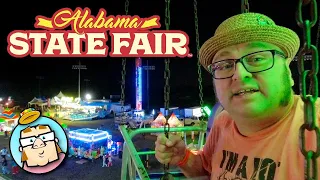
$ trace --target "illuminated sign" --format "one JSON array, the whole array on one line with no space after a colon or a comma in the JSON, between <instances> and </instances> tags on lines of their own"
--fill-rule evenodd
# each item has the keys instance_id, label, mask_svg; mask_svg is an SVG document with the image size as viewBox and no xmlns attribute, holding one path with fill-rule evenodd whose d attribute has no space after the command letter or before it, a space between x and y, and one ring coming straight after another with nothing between
<instances>
[{"instance_id":1,"label":"illuminated sign","mask_svg":"<svg viewBox=\"0 0 320 180\"><path fill-rule=\"evenodd\" d=\"M189 37L185 32L177 30L162 30L150 31L150 29L160 28L160 17L156 15L146 18L142 18L136 15L132 16L124 15L119 15L115 16L111 15L107 16L106 9L100 9L96 16L92 15L90 8L76 8L74 11L69 8L64 8L55 12L52 17L37 16L34 27L41 30L16 30L11 32L7 38L8 43L7 50L10 55L19 58L25 57L29 55L32 57L104 57L108 56L108 51L110 57L190 57L189 52ZM111 47L107 47L108 35L110 35ZM72 30L64 30L70 26Z\"/></svg>"}]
</instances>

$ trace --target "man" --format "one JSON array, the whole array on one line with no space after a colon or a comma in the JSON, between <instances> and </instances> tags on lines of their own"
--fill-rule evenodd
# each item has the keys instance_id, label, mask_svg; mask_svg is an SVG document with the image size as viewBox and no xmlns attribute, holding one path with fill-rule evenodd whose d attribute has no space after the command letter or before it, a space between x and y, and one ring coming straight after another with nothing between
<instances>
[{"instance_id":1,"label":"man","mask_svg":"<svg viewBox=\"0 0 320 180\"><path fill-rule=\"evenodd\" d=\"M40 124L34 127L28 127L22 130L21 129L20 143L21 145L19 149L22 154L23 169L35 173L39 173L48 172L54 169L64 160L65 154L60 148L58 144L58 139L54 133L48 125L42 125Z\"/></svg>"},{"instance_id":2,"label":"man","mask_svg":"<svg viewBox=\"0 0 320 180\"><path fill-rule=\"evenodd\" d=\"M2 160L2 174L10 174L10 172L8 168L8 163L6 159L4 157Z\"/></svg>"},{"instance_id":3,"label":"man","mask_svg":"<svg viewBox=\"0 0 320 180\"><path fill-rule=\"evenodd\" d=\"M180 136L169 134L169 140L163 135L158 136L156 143L156 157L161 163L179 166L186 177L201 177L206 176L212 179L305 179L305 159L299 148L299 129L304 122L304 107L303 102L299 96L294 94L292 88L294 84L289 67L290 63L298 51L300 42L296 33L289 29L277 25L267 16L256 13L244 13L225 20L217 29L214 36L204 43L200 51L200 61L206 70L212 73L216 96L224 109L214 120L214 123L203 149L195 153L189 152ZM316 150L316 141L313 133L306 133L306 145L308 149ZM319 122L320 113L319 108L320 102L319 99L316 103L316 114ZM320 161L318 157L318 167L316 171L320 172Z\"/></svg>"},{"instance_id":4,"label":"man","mask_svg":"<svg viewBox=\"0 0 320 180\"><path fill-rule=\"evenodd\" d=\"M2 158L5 159L6 159L7 153L8 155L8 151L5 146L4 148L3 146L3 148L0 152Z\"/></svg>"}]
</instances>

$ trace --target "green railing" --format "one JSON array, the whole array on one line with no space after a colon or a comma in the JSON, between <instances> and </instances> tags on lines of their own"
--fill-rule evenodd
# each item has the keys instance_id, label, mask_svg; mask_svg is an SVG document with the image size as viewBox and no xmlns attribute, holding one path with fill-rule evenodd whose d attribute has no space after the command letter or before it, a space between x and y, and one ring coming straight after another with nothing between
<instances>
[{"instance_id":1,"label":"green railing","mask_svg":"<svg viewBox=\"0 0 320 180\"><path fill-rule=\"evenodd\" d=\"M139 155L151 155L155 154L155 151L145 151L137 152L137 151L132 141L133 137L139 134L158 133L164 133L164 128L149 128L131 129L124 125L119 125L119 129L124 139L123 150L122 164L121 175L121 180L136 180L137 174L141 180L149 180L151 179ZM204 135L207 129L207 123L203 122L198 126L190 126L186 127L170 128L170 132L191 132L189 131L199 132L198 149L202 148L204 141Z\"/></svg>"}]
</instances>

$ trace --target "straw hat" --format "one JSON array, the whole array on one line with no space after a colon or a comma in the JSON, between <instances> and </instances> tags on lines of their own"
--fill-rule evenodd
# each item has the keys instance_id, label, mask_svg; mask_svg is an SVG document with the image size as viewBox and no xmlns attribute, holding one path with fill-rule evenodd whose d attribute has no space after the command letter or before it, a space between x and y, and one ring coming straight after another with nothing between
<instances>
[{"instance_id":1,"label":"straw hat","mask_svg":"<svg viewBox=\"0 0 320 180\"><path fill-rule=\"evenodd\" d=\"M237 44L255 41L261 41L273 44L277 46L284 51L284 53L288 56L291 61L299 49L300 44L300 40L298 36L295 32L290 29L280 26L276 25L274 21L270 18L262 14L258 13L243 13L231 17L226 20L220 24L215 33L214 36L207 40L202 46L199 52L199 58L200 62L207 71L208 69L208 65L210 65L214 56L217 52L223 48Z\"/></svg>"},{"instance_id":2,"label":"straw hat","mask_svg":"<svg viewBox=\"0 0 320 180\"><path fill-rule=\"evenodd\" d=\"M22 112L20 114L19 124L29 124L33 122L39 118L41 113L33 108L30 108L26 109Z\"/></svg>"}]
</instances>

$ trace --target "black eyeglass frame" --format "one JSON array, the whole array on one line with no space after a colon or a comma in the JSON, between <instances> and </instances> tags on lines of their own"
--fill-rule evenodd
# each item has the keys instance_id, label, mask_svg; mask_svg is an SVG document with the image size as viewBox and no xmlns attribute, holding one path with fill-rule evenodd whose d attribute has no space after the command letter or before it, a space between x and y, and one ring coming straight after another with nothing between
<instances>
[{"instance_id":1,"label":"black eyeglass frame","mask_svg":"<svg viewBox=\"0 0 320 180\"><path fill-rule=\"evenodd\" d=\"M277 50L261 50L263 51L259 51L255 52L245 55L238 59L226 59L215 62L208 65L209 72L212 74L214 79L226 79L231 78L234 74L234 73L230 76L223 78L216 78L214 75L214 71L212 71L212 65L216 63L218 63L224 61L228 61L232 60L234 62L233 66L235 71L236 65L239 61L240 62L246 70L247 72L252 73L257 73L269 70L270 69L274 66L275 56L275 55L279 55L286 59L288 57L285 54ZM259 53L262 52L271 52L272 54L272 66L269 68L259 71L250 72L246 67L243 62L243 59L248 56L254 54Z\"/></svg>"}]
</instances>

